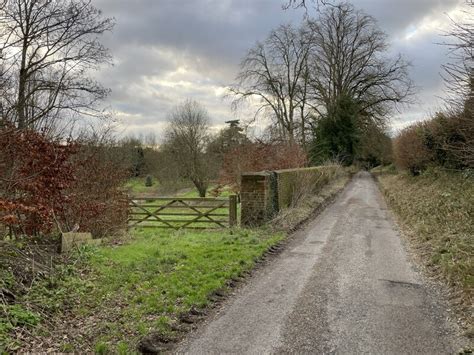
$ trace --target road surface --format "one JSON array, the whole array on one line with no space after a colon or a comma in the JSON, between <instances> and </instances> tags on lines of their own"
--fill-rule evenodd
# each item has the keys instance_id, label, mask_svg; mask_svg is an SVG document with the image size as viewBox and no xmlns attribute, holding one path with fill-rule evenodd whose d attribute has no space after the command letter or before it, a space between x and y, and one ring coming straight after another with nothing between
<instances>
[{"instance_id":1,"label":"road surface","mask_svg":"<svg viewBox=\"0 0 474 355\"><path fill-rule=\"evenodd\" d=\"M284 353L307 354L451 354L460 348L454 325L449 323L446 309L432 285L425 282L410 261L391 216L373 179L368 173L358 173L335 202L297 234L278 257L260 270L210 319L178 345L175 353L204 354L275 354Z\"/></svg>"}]
</instances>

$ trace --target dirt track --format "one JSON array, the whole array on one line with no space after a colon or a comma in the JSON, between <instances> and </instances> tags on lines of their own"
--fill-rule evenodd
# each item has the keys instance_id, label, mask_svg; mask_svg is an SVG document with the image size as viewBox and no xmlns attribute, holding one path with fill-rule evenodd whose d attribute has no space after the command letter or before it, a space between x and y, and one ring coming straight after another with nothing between
<instances>
[{"instance_id":1,"label":"dirt track","mask_svg":"<svg viewBox=\"0 0 474 355\"><path fill-rule=\"evenodd\" d=\"M335 202L298 234L279 257L261 270L207 322L183 341L177 348L177 353L206 354L239 353L308 353L437 354L448 354L458 350L463 340L456 337L456 327L447 321L448 315L436 289L424 280L414 268L406 253L398 232L374 181L368 173L359 173Z\"/></svg>"}]
</instances>

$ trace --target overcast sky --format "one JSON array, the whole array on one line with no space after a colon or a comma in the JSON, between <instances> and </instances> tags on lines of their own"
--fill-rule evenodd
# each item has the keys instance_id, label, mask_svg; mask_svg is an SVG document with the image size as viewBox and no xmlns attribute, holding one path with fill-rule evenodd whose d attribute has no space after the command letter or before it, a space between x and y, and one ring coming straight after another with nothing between
<instances>
[{"instance_id":1,"label":"overcast sky","mask_svg":"<svg viewBox=\"0 0 474 355\"><path fill-rule=\"evenodd\" d=\"M114 66L102 70L98 73L100 81L112 91L107 103L114 112L123 134L155 133L158 137L162 134L169 111L177 104L188 98L196 99L208 109L213 125L217 128L223 126L224 121L234 118L229 102L222 99L226 86L232 83L238 71L239 62L246 52L258 40L263 40L272 29L283 23L299 23L304 15L304 10L282 9L283 0L93 0L95 6L102 10L105 16L115 17L117 23L114 31L102 39L114 58ZM376 18L381 29L388 33L393 52L400 53L412 63L411 76L418 88L417 102L392 118L392 126L394 130L409 122L425 118L442 105L441 97L443 85L440 76L440 65L446 61L446 48L436 44L443 40L440 35L449 25L449 16L455 17L463 6L464 0L352 0L353 4ZM314 10L309 9L309 14L315 14Z\"/></svg>"}]
</instances>

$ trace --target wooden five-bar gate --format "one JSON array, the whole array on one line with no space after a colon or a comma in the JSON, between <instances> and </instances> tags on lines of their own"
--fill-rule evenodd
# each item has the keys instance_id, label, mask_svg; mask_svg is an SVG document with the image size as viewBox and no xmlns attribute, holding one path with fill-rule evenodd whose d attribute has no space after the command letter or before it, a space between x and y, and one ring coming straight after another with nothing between
<instances>
[{"instance_id":1,"label":"wooden five-bar gate","mask_svg":"<svg viewBox=\"0 0 474 355\"><path fill-rule=\"evenodd\" d=\"M129 197L129 210L128 227L146 227L179 229L183 228L196 229L214 229L232 227L237 225L237 198L234 194L227 198L190 198L168 197Z\"/></svg>"}]
</instances>

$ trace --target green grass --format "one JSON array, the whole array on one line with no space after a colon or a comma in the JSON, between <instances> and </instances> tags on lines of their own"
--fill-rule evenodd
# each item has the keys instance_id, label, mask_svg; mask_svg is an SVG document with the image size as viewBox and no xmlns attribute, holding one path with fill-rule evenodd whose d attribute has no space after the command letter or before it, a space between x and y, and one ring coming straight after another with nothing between
<instances>
[{"instance_id":1,"label":"green grass","mask_svg":"<svg viewBox=\"0 0 474 355\"><path fill-rule=\"evenodd\" d=\"M190 198L199 197L199 193L196 189L192 189L192 190L182 194L179 194L179 197L188 198ZM225 186L219 193L217 196L220 197L227 197L233 194L236 194L227 186ZM212 185L208 188L207 192L206 197L213 197L216 195L212 194L212 191L216 186L217 185Z\"/></svg>"},{"instance_id":2,"label":"green grass","mask_svg":"<svg viewBox=\"0 0 474 355\"><path fill-rule=\"evenodd\" d=\"M131 193L156 193L158 189L159 185L157 179L153 177L153 185L149 187L145 186L145 177L135 177L137 178L132 178L127 181L125 185L125 188Z\"/></svg>"},{"instance_id":3,"label":"green grass","mask_svg":"<svg viewBox=\"0 0 474 355\"><path fill-rule=\"evenodd\" d=\"M210 305L212 294L218 290L225 290L228 281L241 275L252 267L257 259L271 246L279 242L285 236L279 232L271 234L262 230L222 230L217 232L205 231L200 232L147 229L136 229L130 240L123 245L88 248L81 248L78 252L76 266L69 265L58 271L54 279L46 279L34 285L23 302L33 309L67 326L63 329L50 328L49 322L41 323L36 332L47 338L61 339L67 333L69 337L57 350L72 349L76 351L123 352L127 349L135 349L138 340L149 333L157 331L162 336L173 337L175 327L179 322L179 317L192 309L201 309ZM21 314L24 319L30 319L30 314ZM34 322L40 321L33 317Z\"/></svg>"},{"instance_id":4,"label":"green grass","mask_svg":"<svg viewBox=\"0 0 474 355\"><path fill-rule=\"evenodd\" d=\"M4 304L3 301L0 305L0 354L6 353L7 346L15 346L16 342L12 339L10 335L14 330L19 328L28 329L34 328L41 320L40 316L20 304Z\"/></svg>"},{"instance_id":5,"label":"green grass","mask_svg":"<svg viewBox=\"0 0 474 355\"><path fill-rule=\"evenodd\" d=\"M204 307L209 303L208 296L215 290L224 286L226 280L239 275L243 270L252 267L254 260L258 257L270 246L281 239L280 235L269 237L260 236L256 233L242 230L232 234L226 231L216 232L164 232L159 234L155 231L139 229L136 232L134 241L126 246L115 248L101 248L93 255L92 264L104 278L102 289L105 293L119 291L136 305L142 314L157 312L175 314L189 311L191 306ZM144 292L137 292L137 280L142 284L138 287Z\"/></svg>"},{"instance_id":6,"label":"green grass","mask_svg":"<svg viewBox=\"0 0 474 355\"><path fill-rule=\"evenodd\" d=\"M466 304L472 303L474 284L474 259L473 255L474 245L474 178L466 173L444 171L436 169L429 170L419 176L414 177L404 173L394 173L393 168L388 171L378 171L377 176L388 203L405 227L415 249L432 272L440 276L456 291Z\"/></svg>"},{"instance_id":7,"label":"green grass","mask_svg":"<svg viewBox=\"0 0 474 355\"><path fill-rule=\"evenodd\" d=\"M185 187L188 186L189 188L189 191L182 193L165 193L168 189L164 186L161 186L156 178L153 178L153 185L150 187L145 186L146 177L134 177L136 178L131 178L126 182L124 186L130 194L150 194L167 196L174 195L185 198L190 198L199 197L199 194L196 188L189 184L191 183L182 182L181 186ZM217 196L220 197L227 197L233 193L229 187L224 187ZM214 197L211 192L217 185L211 185L207 191L207 197ZM183 188L182 190L188 190Z\"/></svg>"}]
</instances>

